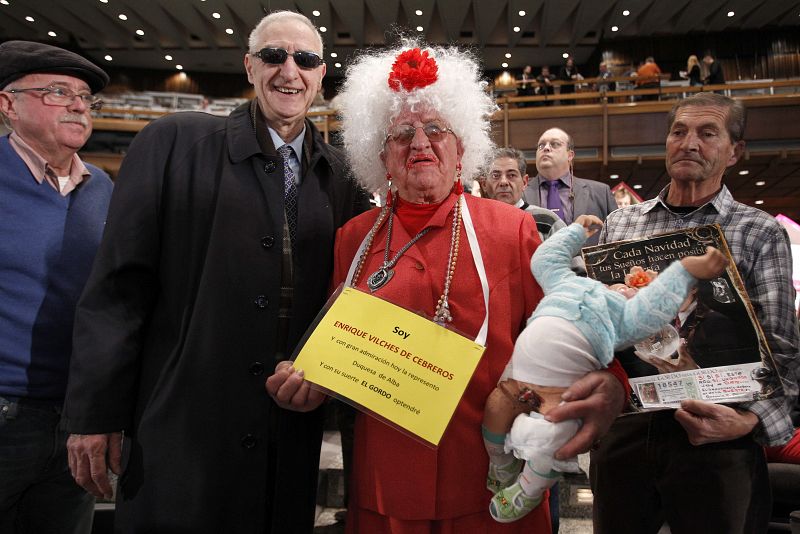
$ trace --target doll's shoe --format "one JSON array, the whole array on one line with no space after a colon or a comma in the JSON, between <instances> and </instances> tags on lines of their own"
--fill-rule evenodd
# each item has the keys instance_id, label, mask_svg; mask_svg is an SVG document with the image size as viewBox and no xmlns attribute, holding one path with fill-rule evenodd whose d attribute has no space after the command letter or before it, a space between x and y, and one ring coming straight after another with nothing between
<instances>
[{"instance_id":1,"label":"doll's shoe","mask_svg":"<svg viewBox=\"0 0 800 534\"><path fill-rule=\"evenodd\" d=\"M499 467L490 460L486 486L489 491L496 493L508 486L516 480L520 472L523 465L523 460L514 457L510 463Z\"/></svg>"},{"instance_id":2,"label":"doll's shoe","mask_svg":"<svg viewBox=\"0 0 800 534\"><path fill-rule=\"evenodd\" d=\"M529 497L523 491L519 481L498 492L491 500L489 510L491 515L497 522L504 523L509 523L518 520L526 515L540 504L542 497Z\"/></svg>"}]
</instances>

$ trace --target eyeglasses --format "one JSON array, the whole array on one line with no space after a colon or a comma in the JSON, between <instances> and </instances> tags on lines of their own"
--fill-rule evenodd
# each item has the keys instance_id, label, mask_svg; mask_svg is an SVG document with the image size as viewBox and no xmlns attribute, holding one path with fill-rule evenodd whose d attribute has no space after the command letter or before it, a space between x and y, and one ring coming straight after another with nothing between
<instances>
[{"instance_id":1,"label":"eyeglasses","mask_svg":"<svg viewBox=\"0 0 800 534\"><path fill-rule=\"evenodd\" d=\"M552 140L550 141L540 142L537 146L538 151L544 150L548 146L553 150L557 150L567 145L565 142L558 140Z\"/></svg>"},{"instance_id":2,"label":"eyeglasses","mask_svg":"<svg viewBox=\"0 0 800 534\"><path fill-rule=\"evenodd\" d=\"M444 139L448 133L456 134L452 130L436 122L430 122L418 127L408 124L397 126L390 131L384 143L391 141L403 146L408 145L412 142L418 128L422 128L423 132L431 142L438 142Z\"/></svg>"},{"instance_id":3,"label":"eyeglasses","mask_svg":"<svg viewBox=\"0 0 800 534\"><path fill-rule=\"evenodd\" d=\"M286 50L282 48L265 47L252 55L261 59L265 64L280 65L284 63L290 54L299 68L310 70L319 67L323 62L320 56L315 53L306 51L296 51L291 54Z\"/></svg>"},{"instance_id":4,"label":"eyeglasses","mask_svg":"<svg viewBox=\"0 0 800 534\"><path fill-rule=\"evenodd\" d=\"M76 93L66 88L54 86L49 86L42 88L11 89L6 92L11 93L21 93L34 91L42 93L42 100L44 104L55 106L68 106L72 104L76 97L81 99L86 106L95 111L100 110L103 105L103 99L89 93Z\"/></svg>"}]
</instances>

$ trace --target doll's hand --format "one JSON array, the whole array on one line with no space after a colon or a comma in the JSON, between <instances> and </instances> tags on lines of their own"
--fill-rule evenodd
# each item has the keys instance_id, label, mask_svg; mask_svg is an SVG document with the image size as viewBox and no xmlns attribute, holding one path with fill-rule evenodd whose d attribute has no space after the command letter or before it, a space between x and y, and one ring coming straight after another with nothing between
<instances>
[{"instance_id":1,"label":"doll's hand","mask_svg":"<svg viewBox=\"0 0 800 534\"><path fill-rule=\"evenodd\" d=\"M603 225L603 221L596 216L592 215L588 215L584 214L577 217L574 222L580 225L585 229L587 238L595 234Z\"/></svg>"},{"instance_id":2,"label":"doll's hand","mask_svg":"<svg viewBox=\"0 0 800 534\"><path fill-rule=\"evenodd\" d=\"M680 260L682 264L691 275L700 280L709 280L720 276L728 265L728 260L724 254L717 249L710 246L706 248L706 253L701 256L688 256Z\"/></svg>"}]
</instances>

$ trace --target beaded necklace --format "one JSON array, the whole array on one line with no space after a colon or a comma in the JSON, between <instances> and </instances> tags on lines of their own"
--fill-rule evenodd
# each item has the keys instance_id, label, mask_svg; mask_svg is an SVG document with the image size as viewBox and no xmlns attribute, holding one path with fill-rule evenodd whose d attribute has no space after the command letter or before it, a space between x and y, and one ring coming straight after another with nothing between
<instances>
[{"instance_id":1,"label":"beaded necklace","mask_svg":"<svg viewBox=\"0 0 800 534\"><path fill-rule=\"evenodd\" d=\"M367 237L366 244L360 258L352 280L352 286L356 285L367 256L377 232L388 212L387 238L384 253L384 261L378 269L367 278L367 285L371 292L375 292L391 280L394 274L393 268L399 259L409 248L426 234L432 227L427 227L422 230L397 252L390 261L389 256L395 206L393 201L391 208L387 204L382 210ZM462 215L461 207L462 195L459 195L454 205L454 212L447 268L443 293L438 299L433 321L441 325L452 321L448 298L458 256Z\"/></svg>"}]
</instances>

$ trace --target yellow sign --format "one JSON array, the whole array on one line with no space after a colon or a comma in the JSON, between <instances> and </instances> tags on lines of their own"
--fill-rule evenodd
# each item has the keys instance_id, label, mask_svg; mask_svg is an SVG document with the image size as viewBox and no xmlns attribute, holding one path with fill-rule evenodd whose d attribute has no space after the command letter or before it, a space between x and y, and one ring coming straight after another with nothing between
<instances>
[{"instance_id":1,"label":"yellow sign","mask_svg":"<svg viewBox=\"0 0 800 534\"><path fill-rule=\"evenodd\" d=\"M304 370L306 379L356 403L383 418L434 445L438 444L485 348L471 340L391 303L352 288L345 288L318 324L296 358L295 368Z\"/></svg>"}]
</instances>

